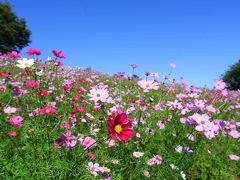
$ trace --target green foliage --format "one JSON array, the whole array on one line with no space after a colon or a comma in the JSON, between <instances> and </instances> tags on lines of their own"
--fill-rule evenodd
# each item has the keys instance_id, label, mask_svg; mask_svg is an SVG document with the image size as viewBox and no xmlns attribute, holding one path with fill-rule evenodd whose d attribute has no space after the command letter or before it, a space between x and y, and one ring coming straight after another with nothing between
<instances>
[{"instance_id":1,"label":"green foliage","mask_svg":"<svg viewBox=\"0 0 240 180\"><path fill-rule=\"evenodd\" d=\"M223 76L223 81L227 84L227 88L231 90L235 90L240 89L240 59L238 62L231 66L230 67L228 71L227 70Z\"/></svg>"},{"instance_id":2,"label":"green foliage","mask_svg":"<svg viewBox=\"0 0 240 180\"><path fill-rule=\"evenodd\" d=\"M6 52L16 50L14 51L19 51L30 43L30 38L31 32L26 26L26 20L21 18L21 19L18 18L12 10L12 9L9 3L0 3L0 51L4 53Z\"/></svg>"}]
</instances>

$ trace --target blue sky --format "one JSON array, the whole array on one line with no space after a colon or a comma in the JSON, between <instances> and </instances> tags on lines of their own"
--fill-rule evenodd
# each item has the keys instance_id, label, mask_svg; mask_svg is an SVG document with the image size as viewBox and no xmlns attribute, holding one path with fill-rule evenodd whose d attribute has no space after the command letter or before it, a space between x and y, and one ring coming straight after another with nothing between
<instances>
[{"instance_id":1,"label":"blue sky","mask_svg":"<svg viewBox=\"0 0 240 180\"><path fill-rule=\"evenodd\" d=\"M236 62L240 57L240 12L239 10L240 4L239 0L158 0L42 0L38 1L28 0L10 0L9 2L14 6L14 10L19 17L26 18L28 26L32 33L30 46L41 50L43 59L51 55L51 49L61 50L66 54L65 65L70 66L91 67L101 72L112 73L126 71L124 72L131 73L130 63L134 63L138 64L139 69L136 69L136 74L143 75L145 71L158 72L160 75L169 73L169 63L174 62L177 66L172 75L177 78L183 75L189 84L212 87L213 80L218 78L230 65Z\"/></svg>"}]
</instances>

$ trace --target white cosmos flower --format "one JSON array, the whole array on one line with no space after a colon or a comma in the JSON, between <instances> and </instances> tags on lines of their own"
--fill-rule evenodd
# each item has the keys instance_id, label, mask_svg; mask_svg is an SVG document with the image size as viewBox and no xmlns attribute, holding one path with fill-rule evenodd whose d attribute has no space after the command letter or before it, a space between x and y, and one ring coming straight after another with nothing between
<instances>
[{"instance_id":1,"label":"white cosmos flower","mask_svg":"<svg viewBox=\"0 0 240 180\"><path fill-rule=\"evenodd\" d=\"M95 176L97 176L97 172L101 171L100 170L100 167L98 163L93 164L93 162L89 162L87 166L87 170L92 174Z\"/></svg>"},{"instance_id":2,"label":"white cosmos flower","mask_svg":"<svg viewBox=\"0 0 240 180\"><path fill-rule=\"evenodd\" d=\"M159 86L158 82L157 82L153 80L140 80L139 82L138 80L138 84L143 90L144 88L144 92L148 92L153 89L154 90L158 90Z\"/></svg>"},{"instance_id":3,"label":"white cosmos flower","mask_svg":"<svg viewBox=\"0 0 240 180\"><path fill-rule=\"evenodd\" d=\"M19 63L15 66L17 66L22 69L24 69L28 67L31 67L34 63L34 59L30 59L24 58L21 60L16 61Z\"/></svg>"},{"instance_id":4,"label":"white cosmos flower","mask_svg":"<svg viewBox=\"0 0 240 180\"><path fill-rule=\"evenodd\" d=\"M91 92L88 94L90 96L90 100L92 100L96 102L100 101L102 102L106 102L109 97L109 93L107 89L101 88L93 88L89 91Z\"/></svg>"},{"instance_id":5,"label":"white cosmos flower","mask_svg":"<svg viewBox=\"0 0 240 180\"><path fill-rule=\"evenodd\" d=\"M143 156L145 154L142 152L133 152L133 156L137 158L139 158Z\"/></svg>"}]
</instances>

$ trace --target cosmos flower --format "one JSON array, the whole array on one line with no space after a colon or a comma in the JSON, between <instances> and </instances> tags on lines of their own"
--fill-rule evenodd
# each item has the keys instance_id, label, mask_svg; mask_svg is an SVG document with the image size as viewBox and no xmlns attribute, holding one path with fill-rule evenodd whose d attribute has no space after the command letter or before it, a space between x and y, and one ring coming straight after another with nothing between
<instances>
[{"instance_id":1,"label":"cosmos flower","mask_svg":"<svg viewBox=\"0 0 240 180\"><path fill-rule=\"evenodd\" d=\"M10 137L14 137L18 135L17 134L15 131L10 131L12 132L8 132L8 136Z\"/></svg>"},{"instance_id":2,"label":"cosmos flower","mask_svg":"<svg viewBox=\"0 0 240 180\"><path fill-rule=\"evenodd\" d=\"M108 132L111 137L116 139L121 142L122 141L126 141L134 135L133 129L131 121L125 113L121 113L116 116L112 115L109 116L107 120L108 128Z\"/></svg>"},{"instance_id":3,"label":"cosmos flower","mask_svg":"<svg viewBox=\"0 0 240 180\"><path fill-rule=\"evenodd\" d=\"M20 58L21 58L21 54L15 51L11 51L13 52L8 52L7 55L12 58L17 58L15 59Z\"/></svg>"},{"instance_id":4,"label":"cosmos flower","mask_svg":"<svg viewBox=\"0 0 240 180\"><path fill-rule=\"evenodd\" d=\"M156 81L152 80L141 80L137 82L139 83L138 84L144 91L145 92L149 92L151 90L158 90L159 86L159 85Z\"/></svg>"},{"instance_id":5,"label":"cosmos flower","mask_svg":"<svg viewBox=\"0 0 240 180\"><path fill-rule=\"evenodd\" d=\"M14 113L18 111L18 108L12 107L7 107L5 108L4 109L4 113L5 113L9 114Z\"/></svg>"},{"instance_id":6,"label":"cosmos flower","mask_svg":"<svg viewBox=\"0 0 240 180\"><path fill-rule=\"evenodd\" d=\"M170 63L170 67L174 69L176 68L176 64L172 63Z\"/></svg>"},{"instance_id":7,"label":"cosmos flower","mask_svg":"<svg viewBox=\"0 0 240 180\"><path fill-rule=\"evenodd\" d=\"M161 156L157 155L154 155L152 158L147 161L147 164L151 166L156 165L154 164L158 165L161 165L162 161L163 160Z\"/></svg>"},{"instance_id":8,"label":"cosmos flower","mask_svg":"<svg viewBox=\"0 0 240 180\"><path fill-rule=\"evenodd\" d=\"M53 55L56 57L61 58L65 58L65 55L61 52L63 51L60 51L52 50Z\"/></svg>"},{"instance_id":9,"label":"cosmos flower","mask_svg":"<svg viewBox=\"0 0 240 180\"><path fill-rule=\"evenodd\" d=\"M34 62L34 59L30 59L24 58L21 60L16 61L19 62L17 63L19 64L15 65L21 69L29 68L29 67L33 66Z\"/></svg>"},{"instance_id":10,"label":"cosmos flower","mask_svg":"<svg viewBox=\"0 0 240 180\"><path fill-rule=\"evenodd\" d=\"M100 167L101 174L102 173L109 173L111 170L109 168L105 167Z\"/></svg>"},{"instance_id":11,"label":"cosmos flower","mask_svg":"<svg viewBox=\"0 0 240 180\"><path fill-rule=\"evenodd\" d=\"M215 80L214 83L216 89L218 90L222 90L226 88L226 83L222 81L224 80Z\"/></svg>"},{"instance_id":12,"label":"cosmos flower","mask_svg":"<svg viewBox=\"0 0 240 180\"><path fill-rule=\"evenodd\" d=\"M38 81L30 80L32 81L27 81L25 84L27 89L28 88L36 88L40 86L39 82Z\"/></svg>"},{"instance_id":13,"label":"cosmos flower","mask_svg":"<svg viewBox=\"0 0 240 180\"><path fill-rule=\"evenodd\" d=\"M235 160L236 161L240 160L240 156L235 155L231 154L227 156L232 160Z\"/></svg>"},{"instance_id":14,"label":"cosmos flower","mask_svg":"<svg viewBox=\"0 0 240 180\"><path fill-rule=\"evenodd\" d=\"M27 51L27 53L29 56L34 55L40 55L41 53L41 51L35 48L29 48Z\"/></svg>"},{"instance_id":15,"label":"cosmos flower","mask_svg":"<svg viewBox=\"0 0 240 180\"><path fill-rule=\"evenodd\" d=\"M87 166L87 170L92 174L95 176L97 176L97 174L101 169L99 164L98 163L94 163L93 165L93 162L89 162Z\"/></svg>"},{"instance_id":16,"label":"cosmos flower","mask_svg":"<svg viewBox=\"0 0 240 180\"><path fill-rule=\"evenodd\" d=\"M55 114L56 112L57 111L50 106L45 106L47 107L43 107L41 110L41 114Z\"/></svg>"},{"instance_id":17,"label":"cosmos flower","mask_svg":"<svg viewBox=\"0 0 240 180\"><path fill-rule=\"evenodd\" d=\"M131 64L131 66L133 69L137 68L137 64Z\"/></svg>"},{"instance_id":18,"label":"cosmos flower","mask_svg":"<svg viewBox=\"0 0 240 180\"><path fill-rule=\"evenodd\" d=\"M76 137L72 135L71 131L69 130L67 130L65 134L62 135L62 137L63 141L68 148L71 148L75 146L77 141L76 142Z\"/></svg>"},{"instance_id":19,"label":"cosmos flower","mask_svg":"<svg viewBox=\"0 0 240 180\"><path fill-rule=\"evenodd\" d=\"M137 158L139 158L143 156L145 154L142 152L133 152L133 156Z\"/></svg>"},{"instance_id":20,"label":"cosmos flower","mask_svg":"<svg viewBox=\"0 0 240 180\"><path fill-rule=\"evenodd\" d=\"M94 101L95 102L101 101L102 102L106 102L109 97L109 93L107 89L103 88L93 88L89 91L91 92L87 95L90 96L90 100Z\"/></svg>"},{"instance_id":21,"label":"cosmos flower","mask_svg":"<svg viewBox=\"0 0 240 180\"><path fill-rule=\"evenodd\" d=\"M80 141L81 145L82 145L84 150L88 149L89 147L96 143L96 140L88 136L89 137L87 137Z\"/></svg>"},{"instance_id":22,"label":"cosmos flower","mask_svg":"<svg viewBox=\"0 0 240 180\"><path fill-rule=\"evenodd\" d=\"M197 123L197 125L195 129L198 131L204 131L207 124L210 123L209 119L211 118L206 114L201 114L203 115L196 113L191 116L189 118L193 120Z\"/></svg>"},{"instance_id":23,"label":"cosmos flower","mask_svg":"<svg viewBox=\"0 0 240 180\"><path fill-rule=\"evenodd\" d=\"M21 127L23 122L23 118L21 116L13 115L13 117L12 115L8 121L8 123L12 125L17 127Z\"/></svg>"}]
</instances>

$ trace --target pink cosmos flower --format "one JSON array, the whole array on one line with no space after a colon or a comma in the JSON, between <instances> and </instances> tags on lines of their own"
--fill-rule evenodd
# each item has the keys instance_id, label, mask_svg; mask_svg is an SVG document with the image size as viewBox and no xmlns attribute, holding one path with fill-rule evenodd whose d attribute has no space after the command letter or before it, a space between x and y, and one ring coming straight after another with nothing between
<instances>
[{"instance_id":1,"label":"pink cosmos flower","mask_svg":"<svg viewBox=\"0 0 240 180\"><path fill-rule=\"evenodd\" d=\"M10 137L14 137L18 134L14 131L10 132L8 132L8 136Z\"/></svg>"},{"instance_id":2,"label":"pink cosmos flower","mask_svg":"<svg viewBox=\"0 0 240 180\"><path fill-rule=\"evenodd\" d=\"M192 116L188 117L193 120L197 123L197 125L195 129L198 131L204 131L205 127L206 127L205 125L210 122L209 121L210 118L207 114L203 114L201 115L197 113L193 114Z\"/></svg>"},{"instance_id":3,"label":"pink cosmos flower","mask_svg":"<svg viewBox=\"0 0 240 180\"><path fill-rule=\"evenodd\" d=\"M41 54L40 50L39 50L35 48L29 48L27 51L27 53L29 56L34 55L40 55Z\"/></svg>"},{"instance_id":4,"label":"pink cosmos flower","mask_svg":"<svg viewBox=\"0 0 240 180\"><path fill-rule=\"evenodd\" d=\"M70 113L69 118L72 124L74 124L76 121L76 115L75 114L71 114Z\"/></svg>"},{"instance_id":5,"label":"pink cosmos flower","mask_svg":"<svg viewBox=\"0 0 240 180\"><path fill-rule=\"evenodd\" d=\"M157 125L159 128L160 129L164 129L165 127L165 125L160 119L157 123Z\"/></svg>"},{"instance_id":6,"label":"pink cosmos flower","mask_svg":"<svg viewBox=\"0 0 240 180\"><path fill-rule=\"evenodd\" d=\"M65 121L61 124L61 128L64 129L70 129L70 125L66 122Z\"/></svg>"},{"instance_id":7,"label":"pink cosmos flower","mask_svg":"<svg viewBox=\"0 0 240 180\"><path fill-rule=\"evenodd\" d=\"M133 69L137 68L137 64L131 64L131 66Z\"/></svg>"},{"instance_id":8,"label":"pink cosmos flower","mask_svg":"<svg viewBox=\"0 0 240 180\"><path fill-rule=\"evenodd\" d=\"M9 52L7 53L9 57L15 58L16 59L21 58L21 54L15 51L11 51L13 52Z\"/></svg>"},{"instance_id":9,"label":"pink cosmos flower","mask_svg":"<svg viewBox=\"0 0 240 180\"><path fill-rule=\"evenodd\" d=\"M32 81L27 81L25 84L27 88L36 88L40 86L39 82L38 81L30 80Z\"/></svg>"},{"instance_id":10,"label":"pink cosmos flower","mask_svg":"<svg viewBox=\"0 0 240 180\"><path fill-rule=\"evenodd\" d=\"M214 83L216 89L218 90L222 90L226 88L226 83L222 81L224 80L215 80Z\"/></svg>"},{"instance_id":11,"label":"pink cosmos flower","mask_svg":"<svg viewBox=\"0 0 240 180\"><path fill-rule=\"evenodd\" d=\"M92 152L88 152L87 155L88 157L94 160L96 159L95 153L94 155Z\"/></svg>"},{"instance_id":12,"label":"pink cosmos flower","mask_svg":"<svg viewBox=\"0 0 240 180\"><path fill-rule=\"evenodd\" d=\"M87 170L96 177L98 172L101 170L100 165L98 163L94 163L93 165L93 162L89 162L87 166Z\"/></svg>"},{"instance_id":13,"label":"pink cosmos flower","mask_svg":"<svg viewBox=\"0 0 240 180\"><path fill-rule=\"evenodd\" d=\"M148 160L147 164L151 166L153 166L155 164L160 165L161 164L163 159L162 158L162 157L158 155L154 155L151 159Z\"/></svg>"},{"instance_id":14,"label":"pink cosmos flower","mask_svg":"<svg viewBox=\"0 0 240 180\"><path fill-rule=\"evenodd\" d=\"M17 112L19 109L14 107L8 107L4 108L4 113L10 114L13 113Z\"/></svg>"},{"instance_id":15,"label":"pink cosmos flower","mask_svg":"<svg viewBox=\"0 0 240 180\"><path fill-rule=\"evenodd\" d=\"M141 80L137 82L139 83L138 84L143 90L144 88L144 92L148 92L153 89L154 90L158 90L159 86L159 85L156 81L152 80Z\"/></svg>"},{"instance_id":16,"label":"pink cosmos flower","mask_svg":"<svg viewBox=\"0 0 240 180\"><path fill-rule=\"evenodd\" d=\"M227 156L232 160L236 160L236 161L240 160L240 157L236 155L231 154Z\"/></svg>"},{"instance_id":17,"label":"pink cosmos flower","mask_svg":"<svg viewBox=\"0 0 240 180\"><path fill-rule=\"evenodd\" d=\"M64 64L62 62L58 61L54 60L56 61L52 61L52 63L56 66L63 66Z\"/></svg>"},{"instance_id":18,"label":"pink cosmos flower","mask_svg":"<svg viewBox=\"0 0 240 180\"><path fill-rule=\"evenodd\" d=\"M84 150L88 149L89 147L96 143L96 140L88 136L88 137L85 138L81 141L80 142L83 147Z\"/></svg>"},{"instance_id":19,"label":"pink cosmos flower","mask_svg":"<svg viewBox=\"0 0 240 180\"><path fill-rule=\"evenodd\" d=\"M191 134L187 134L187 138L191 141L195 141L195 137Z\"/></svg>"},{"instance_id":20,"label":"pink cosmos flower","mask_svg":"<svg viewBox=\"0 0 240 180\"><path fill-rule=\"evenodd\" d=\"M201 109L203 109L205 106L205 102L202 100L195 99L194 102L195 106L196 106Z\"/></svg>"},{"instance_id":21,"label":"pink cosmos flower","mask_svg":"<svg viewBox=\"0 0 240 180\"><path fill-rule=\"evenodd\" d=\"M12 117L8 120L8 123L12 125L17 127L21 127L23 122L23 118L20 116L12 115L14 116L10 116Z\"/></svg>"},{"instance_id":22,"label":"pink cosmos flower","mask_svg":"<svg viewBox=\"0 0 240 180\"><path fill-rule=\"evenodd\" d=\"M36 109L31 113L28 114L29 117L32 117L40 113L41 110L38 108Z\"/></svg>"},{"instance_id":23,"label":"pink cosmos flower","mask_svg":"<svg viewBox=\"0 0 240 180\"><path fill-rule=\"evenodd\" d=\"M240 133L236 130L231 130L228 134L234 138L240 138Z\"/></svg>"},{"instance_id":24,"label":"pink cosmos flower","mask_svg":"<svg viewBox=\"0 0 240 180\"><path fill-rule=\"evenodd\" d=\"M63 141L68 148L71 148L75 146L77 141L76 142L76 137L72 135L71 131L69 130L67 130L66 133L61 136L61 137L63 140Z\"/></svg>"},{"instance_id":25,"label":"pink cosmos flower","mask_svg":"<svg viewBox=\"0 0 240 180\"><path fill-rule=\"evenodd\" d=\"M111 147L115 145L115 141L112 139L105 141L105 144L109 146L107 147Z\"/></svg>"},{"instance_id":26,"label":"pink cosmos flower","mask_svg":"<svg viewBox=\"0 0 240 180\"><path fill-rule=\"evenodd\" d=\"M170 67L174 69L176 68L176 64L172 63L170 63Z\"/></svg>"}]
</instances>

